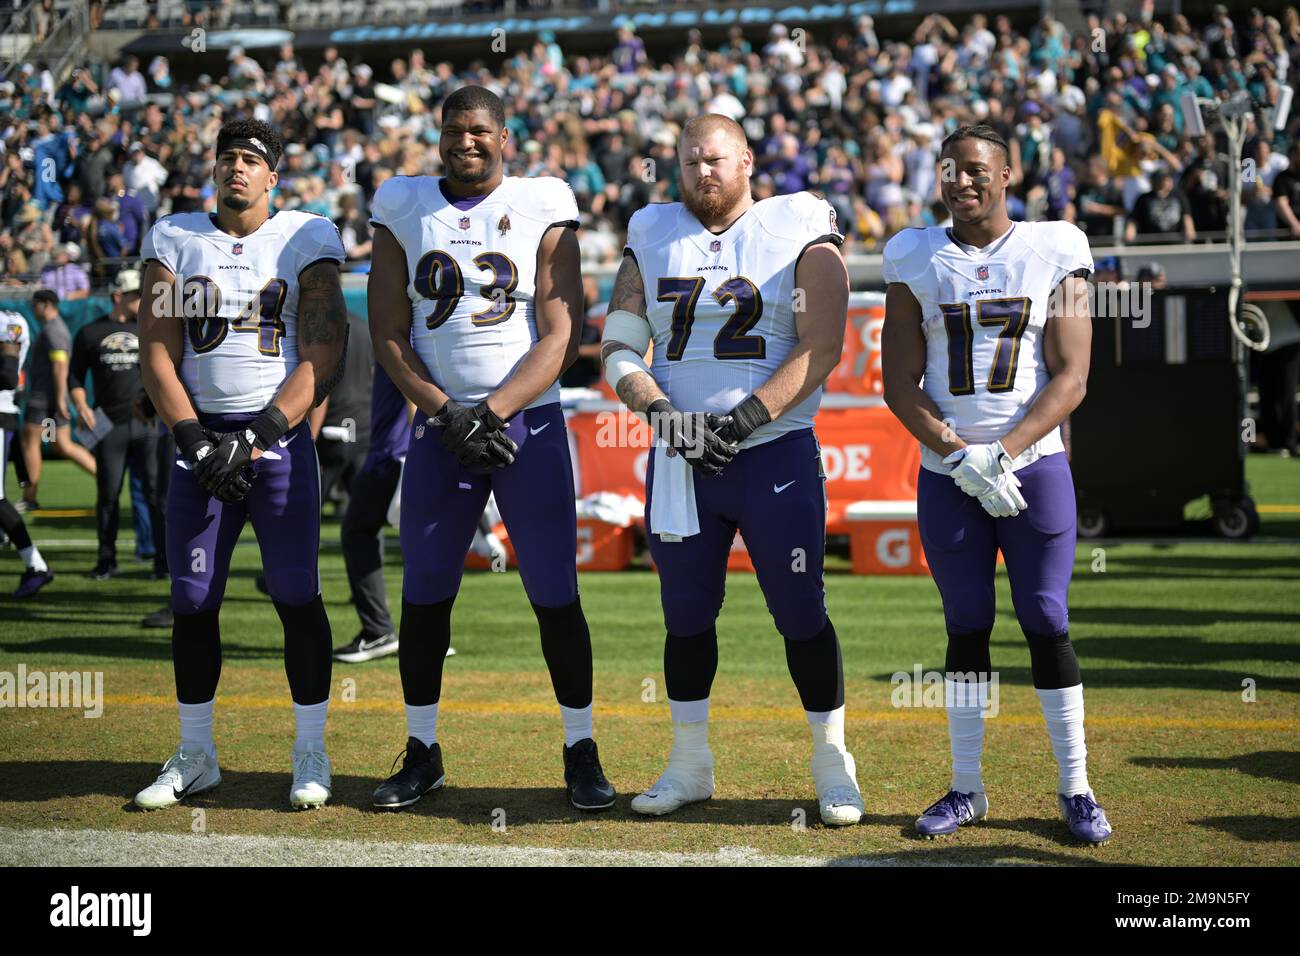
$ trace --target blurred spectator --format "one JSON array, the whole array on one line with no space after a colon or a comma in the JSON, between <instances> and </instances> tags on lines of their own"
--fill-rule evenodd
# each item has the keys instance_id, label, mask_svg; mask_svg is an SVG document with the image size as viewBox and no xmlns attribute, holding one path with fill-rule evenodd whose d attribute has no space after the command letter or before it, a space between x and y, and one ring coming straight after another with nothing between
<instances>
[{"instance_id":1,"label":"blurred spectator","mask_svg":"<svg viewBox=\"0 0 1300 956\"><path fill-rule=\"evenodd\" d=\"M1126 242L1133 243L1139 235L1163 238L1169 238L1171 234L1177 234L1186 242L1194 241L1196 233L1187 199L1176 187L1172 176L1167 170L1159 169L1151 174L1151 190L1138 198L1128 221L1125 237Z\"/></svg>"},{"instance_id":2,"label":"blurred spectator","mask_svg":"<svg viewBox=\"0 0 1300 956\"><path fill-rule=\"evenodd\" d=\"M64 302L85 298L89 295L90 285L88 274L76 263L81 254L81 247L75 242L68 242L55 247L52 264L45 267L40 274L41 285L57 294Z\"/></svg>"},{"instance_id":3,"label":"blurred spectator","mask_svg":"<svg viewBox=\"0 0 1300 956\"><path fill-rule=\"evenodd\" d=\"M122 233L118 225L119 212L117 203L108 198L101 198L95 204L88 239L91 252L93 258L95 275L100 279L110 279L117 275L119 267L108 260L120 259L124 253L124 242Z\"/></svg>"},{"instance_id":4,"label":"blurred spectator","mask_svg":"<svg viewBox=\"0 0 1300 956\"><path fill-rule=\"evenodd\" d=\"M35 201L29 201L19 211L15 219L15 229L13 240L16 246L24 252L29 272L39 272L49 260L54 250L55 242L52 230L43 217L40 209Z\"/></svg>"},{"instance_id":5,"label":"blurred spectator","mask_svg":"<svg viewBox=\"0 0 1300 956\"><path fill-rule=\"evenodd\" d=\"M128 256L135 255L148 227L149 220L141 200L126 189L124 171L116 170L109 173L106 183L106 197L112 201L117 213L116 219L120 233L122 254Z\"/></svg>"},{"instance_id":6,"label":"blurred spectator","mask_svg":"<svg viewBox=\"0 0 1300 956\"><path fill-rule=\"evenodd\" d=\"M1273 184L1273 200L1279 227L1288 230L1291 238L1300 240L1300 140L1295 140L1291 144L1288 154L1290 168L1278 174Z\"/></svg>"},{"instance_id":7,"label":"blurred spectator","mask_svg":"<svg viewBox=\"0 0 1300 956\"><path fill-rule=\"evenodd\" d=\"M129 104L144 100L147 94L147 90L145 78L139 71L139 59L133 55L127 55L121 66L116 67L109 73L108 90L118 90L123 104Z\"/></svg>"},{"instance_id":8,"label":"blurred spectator","mask_svg":"<svg viewBox=\"0 0 1300 956\"><path fill-rule=\"evenodd\" d=\"M128 193L138 199L143 211L143 218L140 225L142 235L145 226L158 208L161 190L169 177L167 170L163 165L147 153L142 143L137 141L131 145L128 155L128 160L122 173L125 188ZM132 242L132 249L137 244Z\"/></svg>"}]
</instances>

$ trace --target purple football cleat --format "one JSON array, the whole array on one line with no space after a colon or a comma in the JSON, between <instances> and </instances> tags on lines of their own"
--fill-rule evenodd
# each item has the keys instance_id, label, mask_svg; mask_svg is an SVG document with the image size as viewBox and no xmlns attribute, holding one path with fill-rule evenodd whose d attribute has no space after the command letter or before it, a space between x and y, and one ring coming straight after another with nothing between
<instances>
[{"instance_id":1,"label":"purple football cleat","mask_svg":"<svg viewBox=\"0 0 1300 956\"><path fill-rule=\"evenodd\" d=\"M37 593L40 589L54 580L54 574L47 569L43 571L37 571L33 569L28 569L23 573L18 587L14 593L15 597L21 599L30 597Z\"/></svg>"},{"instance_id":2,"label":"purple football cleat","mask_svg":"<svg viewBox=\"0 0 1300 956\"><path fill-rule=\"evenodd\" d=\"M918 834L927 838L947 835L956 832L959 827L984 819L988 812L987 795L983 792L962 793L951 789L947 794L924 811L915 824Z\"/></svg>"},{"instance_id":3,"label":"purple football cleat","mask_svg":"<svg viewBox=\"0 0 1300 956\"><path fill-rule=\"evenodd\" d=\"M1058 793L1058 802L1062 816L1065 820L1074 836L1089 843L1098 844L1105 842L1112 834L1112 828L1108 821L1103 808L1098 805L1091 792L1067 797Z\"/></svg>"}]
</instances>

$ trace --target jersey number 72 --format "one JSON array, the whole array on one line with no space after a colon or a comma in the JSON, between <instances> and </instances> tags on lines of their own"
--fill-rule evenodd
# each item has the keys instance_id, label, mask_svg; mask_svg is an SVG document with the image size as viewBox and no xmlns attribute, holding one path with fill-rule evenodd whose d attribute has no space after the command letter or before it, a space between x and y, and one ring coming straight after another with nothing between
<instances>
[{"instance_id":1,"label":"jersey number 72","mask_svg":"<svg viewBox=\"0 0 1300 956\"><path fill-rule=\"evenodd\" d=\"M1000 327L986 388L991 393L1007 392L1014 389L1020 339L1026 330L1032 306L1027 297L977 300L976 321L982 327ZM970 305L966 303L940 303L947 335L948 354L949 392L953 395L969 395L975 391L973 368L973 333L970 321Z\"/></svg>"}]
</instances>

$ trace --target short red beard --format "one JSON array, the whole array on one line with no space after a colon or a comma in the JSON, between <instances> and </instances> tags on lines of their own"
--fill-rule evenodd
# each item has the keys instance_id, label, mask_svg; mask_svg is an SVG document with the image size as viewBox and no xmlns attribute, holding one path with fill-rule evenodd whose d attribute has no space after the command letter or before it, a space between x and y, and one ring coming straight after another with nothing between
<instances>
[{"instance_id":1,"label":"short red beard","mask_svg":"<svg viewBox=\"0 0 1300 956\"><path fill-rule=\"evenodd\" d=\"M749 191L750 185L748 177L742 176L729 187L723 186L716 191L703 194L693 191L683 191L683 201L689 211L702 222L706 220L716 220L723 217L741 203L744 197Z\"/></svg>"}]
</instances>

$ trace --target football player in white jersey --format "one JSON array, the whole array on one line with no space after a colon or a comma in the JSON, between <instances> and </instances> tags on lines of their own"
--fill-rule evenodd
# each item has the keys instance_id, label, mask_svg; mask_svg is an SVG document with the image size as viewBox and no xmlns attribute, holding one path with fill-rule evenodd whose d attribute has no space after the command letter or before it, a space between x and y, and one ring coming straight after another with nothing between
<instances>
[{"instance_id":1,"label":"football player in white jersey","mask_svg":"<svg viewBox=\"0 0 1300 956\"><path fill-rule=\"evenodd\" d=\"M849 287L834 213L829 203L806 192L754 201L749 190L754 158L741 127L729 117L708 113L687 123L678 146L683 202L649 205L632 216L624 258L612 294L602 348L606 376L629 409L646 415L658 441L646 476L647 534L659 575L666 632L664 664L674 743L663 775L631 804L638 813L661 815L713 795L713 759L708 743L709 698L718 660L716 622L724 597L728 556L737 530L742 534L778 632L782 635L789 669L810 723L813 744L811 766L822 820L831 826L858 823L864 810L854 761L844 744L844 690L839 641L826 611L823 578L826 504L820 450L812 428L824 381L841 357ZM643 359L652 340L652 368Z\"/></svg>"},{"instance_id":2,"label":"football player in white jersey","mask_svg":"<svg viewBox=\"0 0 1300 956\"><path fill-rule=\"evenodd\" d=\"M894 414L923 445L918 484L918 531L943 603L948 636L946 698L953 768L950 790L915 822L924 836L946 835L987 815L989 805L979 769L991 668L989 646L995 611L994 567L999 549L1005 558L1016 616L1029 645L1033 679L1059 769L1058 805L1074 836L1094 844L1107 840L1112 830L1087 781L1082 680L1069 634L1067 595L1075 554L1076 497L1058 426L1084 398L1090 359L1091 326L1085 277L1094 270L1087 238L1067 222L1010 222L1004 200L1010 173L1007 143L987 125L959 128L944 141L940 159L943 199L952 215L953 226L903 230L886 244L883 267L887 293L882 359L885 399Z\"/></svg>"},{"instance_id":3,"label":"football player in white jersey","mask_svg":"<svg viewBox=\"0 0 1300 956\"><path fill-rule=\"evenodd\" d=\"M484 87L466 86L443 101L440 149L446 176L393 177L377 191L370 210L375 231L368 311L376 356L397 386L418 409L402 480L400 538L405 565L398 655L409 731L403 767L375 790L374 805L385 809L408 806L445 781L436 735L444 656L450 643L450 619L466 556L489 494L494 494L518 561L520 575L539 624L542 648L562 717L564 776L568 800L580 810L612 807L616 794L602 772L592 729L592 662L589 629L579 601L576 568L576 511L566 425L559 401L558 375L576 358L583 312L576 202L568 184L554 177L505 177L501 151L509 135L500 98Z\"/></svg>"},{"instance_id":4,"label":"football player in white jersey","mask_svg":"<svg viewBox=\"0 0 1300 956\"><path fill-rule=\"evenodd\" d=\"M12 441L18 430L15 393L21 383L21 372L31 341L27 320L21 313L0 310L0 528L14 544L25 567L15 594L17 598L29 598L55 578L32 540L22 517L4 494L5 475L11 450L18 452Z\"/></svg>"},{"instance_id":5,"label":"football player in white jersey","mask_svg":"<svg viewBox=\"0 0 1300 956\"><path fill-rule=\"evenodd\" d=\"M268 589L285 631L285 663L296 720L290 804L297 808L320 807L330 796L331 768L323 746L332 657L330 628L320 593L318 562L320 519L319 469L306 415L326 397L343 372L348 322L338 273L345 254L336 228L328 219L299 211L269 212L282 145L276 130L258 120L233 120L218 133L215 173L217 213L182 213L162 218L143 239L144 295L139 314L143 379L153 405L177 441L165 515L168 562L172 578L173 654L180 718L180 743L155 783L136 794L136 803L146 809L164 808L221 782L212 733L214 700L222 664L218 617L234 546L247 519L251 520L260 545Z\"/></svg>"}]
</instances>

